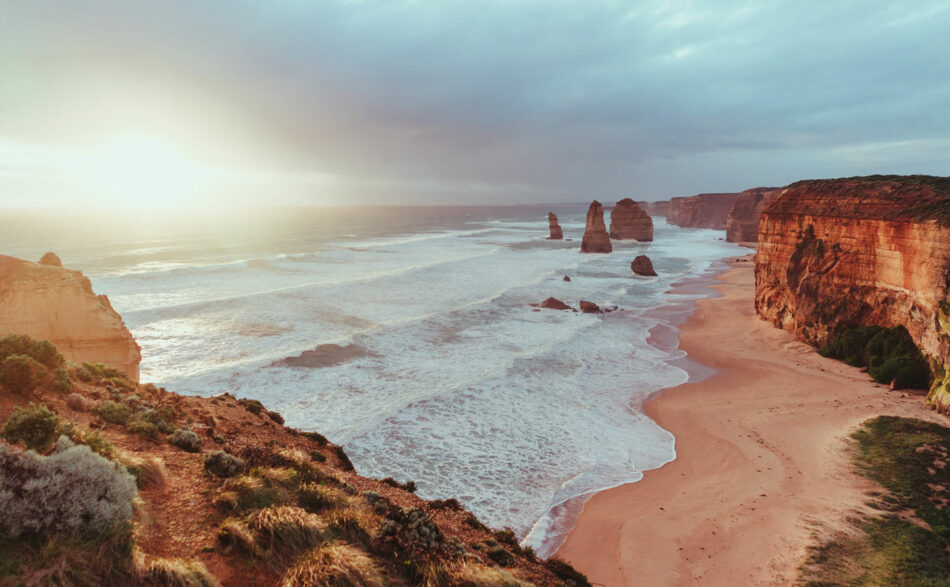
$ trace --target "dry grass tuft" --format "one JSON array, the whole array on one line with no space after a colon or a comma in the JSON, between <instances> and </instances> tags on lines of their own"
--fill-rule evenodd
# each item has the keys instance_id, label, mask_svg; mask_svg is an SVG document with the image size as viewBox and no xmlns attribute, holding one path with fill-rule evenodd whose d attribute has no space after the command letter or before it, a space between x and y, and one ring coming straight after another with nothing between
<instances>
[{"instance_id":1,"label":"dry grass tuft","mask_svg":"<svg viewBox=\"0 0 950 587\"><path fill-rule=\"evenodd\" d=\"M337 542L331 542L320 547L301 557L297 562L285 575L280 583L281 587L302 587L314 585L323 585L337 587L371 587L387 585L385 577L372 559L362 550L354 546Z\"/></svg>"},{"instance_id":2,"label":"dry grass tuft","mask_svg":"<svg viewBox=\"0 0 950 587\"><path fill-rule=\"evenodd\" d=\"M140 489L152 488L162 488L166 486L167 482L167 475L164 461L159 457L146 457L134 459L129 463L137 472L137 484Z\"/></svg>"},{"instance_id":3,"label":"dry grass tuft","mask_svg":"<svg viewBox=\"0 0 950 587\"><path fill-rule=\"evenodd\" d=\"M488 567L469 561L464 561L447 569L451 576L451 584L462 584L473 587L526 587L534 584L516 579L510 572L496 567Z\"/></svg>"},{"instance_id":4,"label":"dry grass tuft","mask_svg":"<svg viewBox=\"0 0 950 587\"><path fill-rule=\"evenodd\" d=\"M218 583L201 562L196 560L170 559L157 559L148 564L146 568L140 573L140 579L143 584L165 587L216 587Z\"/></svg>"}]
</instances>

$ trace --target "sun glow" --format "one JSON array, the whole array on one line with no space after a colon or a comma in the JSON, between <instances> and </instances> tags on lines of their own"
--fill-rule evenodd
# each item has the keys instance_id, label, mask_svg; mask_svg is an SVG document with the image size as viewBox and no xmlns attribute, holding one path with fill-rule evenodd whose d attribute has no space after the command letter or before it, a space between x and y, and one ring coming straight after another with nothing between
<instances>
[{"instance_id":1,"label":"sun glow","mask_svg":"<svg viewBox=\"0 0 950 587\"><path fill-rule=\"evenodd\" d=\"M124 137L104 146L90 150L82 165L86 182L94 193L98 193L105 199L132 207L158 207L201 204L209 179L209 171L190 159L184 151L160 139L143 135Z\"/></svg>"}]
</instances>

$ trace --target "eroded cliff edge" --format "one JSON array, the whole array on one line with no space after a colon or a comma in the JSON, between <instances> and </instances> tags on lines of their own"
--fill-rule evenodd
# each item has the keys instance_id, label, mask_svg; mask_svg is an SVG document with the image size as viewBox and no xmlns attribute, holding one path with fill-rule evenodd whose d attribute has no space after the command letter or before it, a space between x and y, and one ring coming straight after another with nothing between
<instances>
[{"instance_id":1,"label":"eroded cliff edge","mask_svg":"<svg viewBox=\"0 0 950 587\"><path fill-rule=\"evenodd\" d=\"M756 313L776 326L793 331L801 340L822 346L845 327L856 325L904 326L924 355L931 358L935 379L928 398L941 411L950 412L950 400L945 367L950 361L950 304L947 297L950 286L950 178L923 176L875 176L863 178L800 181L782 189L762 213L759 225L755 302Z\"/></svg>"},{"instance_id":2,"label":"eroded cliff edge","mask_svg":"<svg viewBox=\"0 0 950 587\"><path fill-rule=\"evenodd\" d=\"M88 279L81 272L0 255L0 335L23 334L52 342L68 360L77 363L101 363L123 371L132 380L139 381L140 348L106 296L95 294Z\"/></svg>"},{"instance_id":3,"label":"eroded cliff edge","mask_svg":"<svg viewBox=\"0 0 950 587\"><path fill-rule=\"evenodd\" d=\"M738 193L709 193L688 197L673 197L669 202L666 216L669 223L681 227L706 228L721 230L725 229L728 215L738 197Z\"/></svg>"}]
</instances>

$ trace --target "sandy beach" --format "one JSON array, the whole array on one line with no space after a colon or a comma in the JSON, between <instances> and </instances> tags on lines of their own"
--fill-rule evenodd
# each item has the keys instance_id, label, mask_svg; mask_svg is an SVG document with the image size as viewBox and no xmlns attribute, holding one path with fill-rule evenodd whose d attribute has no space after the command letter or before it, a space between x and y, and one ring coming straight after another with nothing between
<instances>
[{"instance_id":1,"label":"sandy beach","mask_svg":"<svg viewBox=\"0 0 950 587\"><path fill-rule=\"evenodd\" d=\"M864 420L884 413L947 422L927 408L924 397L877 385L857 369L822 357L790 334L756 318L753 309L753 263L739 262L717 278L720 297L699 301L695 312L682 327L680 346L691 360L716 370L712 377L665 391L646 405L647 413L676 436L677 459L659 469L648 471L642 481L599 493L591 498L558 555L586 574L594 585L675 585L699 582L710 585L770 585L792 583L814 534L840 525L847 514L864 510L865 494L874 487L852 469L848 452L848 434Z\"/></svg>"}]
</instances>

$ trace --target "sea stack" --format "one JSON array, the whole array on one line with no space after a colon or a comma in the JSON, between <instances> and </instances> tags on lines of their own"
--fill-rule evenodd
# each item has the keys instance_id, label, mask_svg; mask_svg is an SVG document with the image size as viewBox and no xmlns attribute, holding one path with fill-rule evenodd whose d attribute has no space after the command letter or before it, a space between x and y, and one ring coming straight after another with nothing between
<instances>
[{"instance_id":1,"label":"sea stack","mask_svg":"<svg viewBox=\"0 0 950 587\"><path fill-rule=\"evenodd\" d=\"M642 242L652 241L654 229L652 219L648 213L630 198L621 199L611 212L609 238L621 240L632 239Z\"/></svg>"},{"instance_id":2,"label":"sea stack","mask_svg":"<svg viewBox=\"0 0 950 587\"><path fill-rule=\"evenodd\" d=\"M631 264L631 269L636 275L645 276L657 276L651 260L645 255L640 255L635 258Z\"/></svg>"},{"instance_id":3,"label":"sea stack","mask_svg":"<svg viewBox=\"0 0 950 587\"><path fill-rule=\"evenodd\" d=\"M559 240L563 239L563 235L561 227L559 226L557 216L552 212L548 213L550 235L548 238L552 240Z\"/></svg>"},{"instance_id":4,"label":"sea stack","mask_svg":"<svg viewBox=\"0 0 950 587\"><path fill-rule=\"evenodd\" d=\"M125 372L131 380L139 381L140 348L118 314L112 307L107 297L93 293L90 281L81 272L61 268L52 263L47 254L42 264L0 255L0 337L15 334L25 334L37 339L48 340L54 344L67 360L77 363L102 363Z\"/></svg>"},{"instance_id":5,"label":"sea stack","mask_svg":"<svg viewBox=\"0 0 950 587\"><path fill-rule=\"evenodd\" d=\"M62 263L59 257L53 252L46 252L39 261L40 264L61 268L63 267Z\"/></svg>"},{"instance_id":6,"label":"sea stack","mask_svg":"<svg viewBox=\"0 0 950 587\"><path fill-rule=\"evenodd\" d=\"M599 202L595 200L590 205L587 215L585 231L582 241L581 250L582 253L610 253L613 249L606 228L603 216L603 207Z\"/></svg>"}]
</instances>

